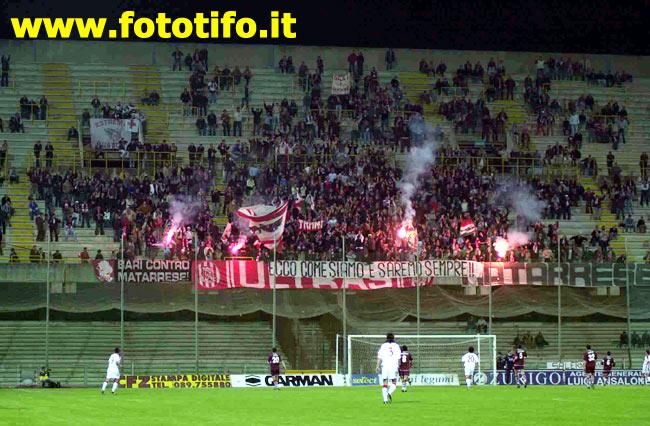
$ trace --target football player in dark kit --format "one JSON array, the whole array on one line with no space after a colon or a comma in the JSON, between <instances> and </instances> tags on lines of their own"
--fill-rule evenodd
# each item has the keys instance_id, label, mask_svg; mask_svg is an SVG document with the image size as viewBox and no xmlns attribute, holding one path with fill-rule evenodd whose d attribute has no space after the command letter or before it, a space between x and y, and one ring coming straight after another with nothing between
<instances>
[{"instance_id":1,"label":"football player in dark kit","mask_svg":"<svg viewBox=\"0 0 650 426\"><path fill-rule=\"evenodd\" d=\"M399 371L400 378L402 385L402 392L407 392L407 385L410 384L410 369L412 364L413 358L406 345L402 345L402 351L400 356Z\"/></svg>"},{"instance_id":2,"label":"football player in dark kit","mask_svg":"<svg viewBox=\"0 0 650 426\"><path fill-rule=\"evenodd\" d=\"M583 359L585 363L585 367L586 383L588 388L594 389L595 381L595 373L596 361L598 357L596 352L592 350L590 345L587 345L585 353L583 355Z\"/></svg>"},{"instance_id":3,"label":"football player in dark kit","mask_svg":"<svg viewBox=\"0 0 650 426\"><path fill-rule=\"evenodd\" d=\"M514 355L514 364L515 378L517 383L517 387L520 388L521 384L523 384L525 389L527 386L527 382L525 374L525 361L527 357L526 351L522 347L522 345L518 345L516 351Z\"/></svg>"},{"instance_id":4,"label":"football player in dark kit","mask_svg":"<svg viewBox=\"0 0 650 426\"><path fill-rule=\"evenodd\" d=\"M603 385L605 385L609 384L609 376L613 368L616 365L614 359L611 355L611 351L608 351L606 356L604 357L602 361L603 371L603 378L604 380Z\"/></svg>"},{"instance_id":5,"label":"football player in dark kit","mask_svg":"<svg viewBox=\"0 0 650 426\"><path fill-rule=\"evenodd\" d=\"M279 390L279 385L280 365L282 364L286 371L286 366L280 355L277 352L277 348L273 347L270 356L269 354L268 361L270 369L270 374L272 377L274 389Z\"/></svg>"}]
</instances>

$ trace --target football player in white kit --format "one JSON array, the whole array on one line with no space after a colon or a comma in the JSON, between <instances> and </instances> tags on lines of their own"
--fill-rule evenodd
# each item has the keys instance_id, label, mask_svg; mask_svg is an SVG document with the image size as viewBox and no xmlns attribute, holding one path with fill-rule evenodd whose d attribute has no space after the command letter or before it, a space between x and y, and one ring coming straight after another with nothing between
<instances>
[{"instance_id":1,"label":"football player in white kit","mask_svg":"<svg viewBox=\"0 0 650 426\"><path fill-rule=\"evenodd\" d=\"M644 379L644 384L646 385L650 383L650 349L646 350L642 368L642 372Z\"/></svg>"},{"instance_id":2,"label":"football player in white kit","mask_svg":"<svg viewBox=\"0 0 650 426\"><path fill-rule=\"evenodd\" d=\"M387 333L386 342L382 344L378 352L376 369L380 374L380 378L382 381L382 393L384 404L392 402L392 395L396 388L401 350L400 346L394 341L394 335L391 333Z\"/></svg>"},{"instance_id":3,"label":"football player in white kit","mask_svg":"<svg viewBox=\"0 0 650 426\"><path fill-rule=\"evenodd\" d=\"M467 353L461 358L461 362L462 362L464 366L464 370L466 385L469 390L473 381L473 379L475 368L479 361L479 357L474 353L474 347L470 346Z\"/></svg>"},{"instance_id":4,"label":"football player in white kit","mask_svg":"<svg viewBox=\"0 0 650 426\"><path fill-rule=\"evenodd\" d=\"M112 394L115 395L117 389L120 376L119 368L120 368L122 359L119 347L116 347L113 354L109 357L106 378L102 386L101 391L103 395L109 382L112 382Z\"/></svg>"}]
</instances>

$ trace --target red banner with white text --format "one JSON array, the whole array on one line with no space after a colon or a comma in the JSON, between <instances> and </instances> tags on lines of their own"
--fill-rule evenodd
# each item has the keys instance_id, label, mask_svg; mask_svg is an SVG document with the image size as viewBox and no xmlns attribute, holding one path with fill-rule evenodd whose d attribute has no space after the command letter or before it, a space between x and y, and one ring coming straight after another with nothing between
<instances>
[{"instance_id":1,"label":"red banner with white text","mask_svg":"<svg viewBox=\"0 0 650 426\"><path fill-rule=\"evenodd\" d=\"M344 278L317 278L307 277L271 276L269 272L269 264L264 262L250 261L232 261L196 261L193 266L193 282L197 290L221 290L239 288L247 288L265 290L271 290L275 282L275 289L311 289L334 290L343 289ZM373 290L385 288L414 288L416 284L416 278L405 277L401 278L345 278L345 287L350 290ZM421 286L434 284L432 278L427 279L421 278Z\"/></svg>"}]
</instances>

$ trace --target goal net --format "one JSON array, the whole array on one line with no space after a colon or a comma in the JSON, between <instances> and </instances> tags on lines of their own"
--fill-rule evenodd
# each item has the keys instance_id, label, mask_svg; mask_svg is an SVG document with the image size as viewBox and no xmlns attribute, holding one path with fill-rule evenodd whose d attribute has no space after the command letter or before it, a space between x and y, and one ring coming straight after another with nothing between
<instances>
[{"instance_id":1,"label":"goal net","mask_svg":"<svg viewBox=\"0 0 650 426\"><path fill-rule=\"evenodd\" d=\"M457 374L461 383L463 383L464 371L461 358L468 350L469 346L473 346L480 361L475 372L475 383L486 384L489 372L492 378L496 377L496 335L395 335L395 341L401 346L406 345L413 358L411 374ZM347 343L347 374L375 374L377 355L379 348L386 340L386 335L349 335ZM497 383L494 379L492 383Z\"/></svg>"}]
</instances>

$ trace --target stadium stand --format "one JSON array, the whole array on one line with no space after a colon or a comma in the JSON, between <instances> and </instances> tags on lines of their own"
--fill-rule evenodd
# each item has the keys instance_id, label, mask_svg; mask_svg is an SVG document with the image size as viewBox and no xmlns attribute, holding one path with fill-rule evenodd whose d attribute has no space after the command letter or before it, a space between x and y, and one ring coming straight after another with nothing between
<instances>
[{"instance_id":1,"label":"stadium stand","mask_svg":"<svg viewBox=\"0 0 650 426\"><path fill-rule=\"evenodd\" d=\"M49 344L52 352L48 363L54 375L66 385L86 385L102 382L107 348L105 343L119 340L120 322L98 321L51 321L49 327ZM194 352L194 323L174 321L129 321L124 324L126 332L125 344L129 348L124 357L124 371L142 374L179 374L196 372L196 364L186 355ZM201 341L199 368L204 371L257 373L266 371L266 358L269 348L260 346L259 341L271 341L270 328L262 322L210 321L200 323L198 331ZM1 321L0 326L0 342L3 348L0 354L0 386L15 383L16 377L32 381L45 358L45 330L41 321Z\"/></svg>"},{"instance_id":2,"label":"stadium stand","mask_svg":"<svg viewBox=\"0 0 650 426\"><path fill-rule=\"evenodd\" d=\"M317 78L279 71L276 63L280 50L258 56L227 47L210 49L206 82L219 66L217 99L205 109L218 115L216 135L203 135L197 130L198 108L184 106L180 95L191 86L192 70L172 70L166 59L150 64L151 52L144 46L130 46L122 59L96 45L92 62L63 52L59 61L40 51L46 62L13 52L11 86L0 90L0 115L6 123L0 141L8 141L0 196L10 197L10 224L3 233L3 261L10 261L11 248L21 262L42 263L56 251L67 264L78 265L80 251L86 246L91 260L99 250L108 258L143 256L193 258L192 243L183 251L147 250L160 240L164 222L154 222L154 212L125 214L125 204L152 197L143 176L165 188L176 185L175 169L193 183L175 192L204 201L202 220L200 257L205 258L209 238L217 259L227 257L239 234L234 231L219 243L235 209L260 197L291 198L290 216L310 220L336 218L319 237L301 237L293 225L287 225L284 258L330 259L341 255L337 243L343 235L357 260L406 258L408 253L389 247L389 237L396 229L398 181L409 163L408 147L415 144L413 127L422 117L436 137L439 161L431 170L441 184L416 201L435 204L440 214L419 213L417 219L426 255L438 258L497 260L486 239L501 236L518 220L513 211L501 216L488 195L496 189L497 179L505 176L531 187L547 209L539 223L529 223L530 243L499 260L540 261L647 262L650 247L646 233L636 223L640 217L650 221L650 207L640 205L640 180L646 172L640 161L650 135L650 80L642 75L608 86L607 78L557 78L536 82L536 91L556 100L562 109L544 131L537 132L540 115L526 95L527 77L538 77L532 53L508 56L501 81L495 81L487 52L446 52L447 71L440 74L418 71L419 52L400 52L400 67L385 72L380 52L370 52L347 101L331 97L333 75L348 72L344 49L327 49L324 70ZM559 343L557 323L531 315L492 323L502 353L518 334L542 332L549 346L530 350L533 365L542 366L549 360L578 359L586 342L602 350L614 349L627 325L618 318L564 322ZM119 323L112 321L49 321L49 366L67 384L81 385L99 381L107 353L119 335ZM141 374L196 371L197 365L186 354L194 352L194 323L190 321L129 321L125 323L125 364ZM266 321L225 321L199 320L200 369L227 372L263 372L272 332ZM29 378L45 357L43 321L0 320L0 385ZM308 369L330 369L336 364L334 348L341 323L302 318L285 325L280 340L292 367ZM104 104L115 110L131 104L144 117L143 144L123 157L119 149L105 152L91 148L87 117L99 117ZM89 227L75 227L75 239L64 241L65 195L73 194L69 201L84 201L74 183L92 179L93 190L112 180L116 192L102 208L105 233L95 232L95 214ZM625 108L629 122L623 144L590 142L587 120L602 114L605 124L618 120L601 109L612 101ZM563 133L568 104L587 94L594 98L595 109L578 128L583 138L580 145ZM459 242L459 221L468 207L460 204L461 195L472 193L470 210L481 213L480 238ZM41 213L52 213L61 220L59 241L46 242L30 214L30 195ZM544 154L555 145L580 149L580 159L594 158L599 173L589 173L579 160L560 164ZM415 333L411 320L402 322L354 324L349 333ZM466 334L468 324L452 319L422 322L422 334ZM455 112L446 114L449 104L465 112L469 103L486 107L474 131L464 131ZM29 179L35 170L45 170L44 180L58 175L69 180L63 191L47 198L40 191L53 185ZM234 120L237 107L242 108L242 136L224 135L222 113L225 109ZM250 83L232 83L220 71L234 66L252 71ZM296 68L304 59L313 73L317 49L297 48L292 52ZM486 63L485 77L458 77L465 61ZM44 95L49 105L43 119L37 119L36 109L18 104L22 96L37 102ZM600 215L588 212L583 189L603 196ZM32 148L37 141L53 144L52 165L42 153L38 166ZM627 230L611 202L628 197L622 216L632 215L635 225ZM268 261L272 254L248 242L241 255ZM9 132L9 116L21 115L25 131ZM205 154L192 158L198 146L217 149L214 159ZM502 85L510 76L514 84L511 98ZM643 333L650 325L635 320L633 330ZM570 239L577 236L587 238L581 251ZM120 253L120 232L126 232L125 253ZM256 109L265 117L257 124L252 110ZM159 47L153 51L166 58L170 53ZM365 197L364 189L373 188L375 198ZM643 350L638 346L630 354L637 359ZM611 150L616 158L610 166L606 156ZM292 131L278 134L289 121ZM69 137L72 126L79 131L78 137ZM484 124L499 134L491 138ZM293 340L296 350L285 345ZM91 103L98 98L97 112Z\"/></svg>"}]
</instances>

